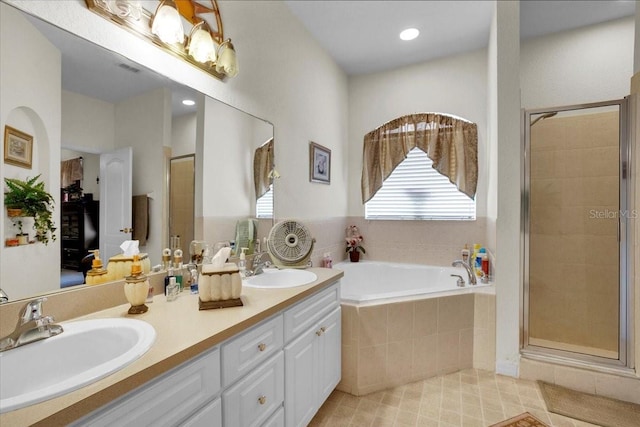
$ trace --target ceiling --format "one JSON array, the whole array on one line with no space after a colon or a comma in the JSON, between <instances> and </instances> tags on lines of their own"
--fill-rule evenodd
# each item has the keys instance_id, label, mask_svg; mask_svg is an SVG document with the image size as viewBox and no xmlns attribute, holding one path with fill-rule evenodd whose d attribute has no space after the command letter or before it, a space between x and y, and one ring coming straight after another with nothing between
<instances>
[{"instance_id":1,"label":"ceiling","mask_svg":"<svg viewBox=\"0 0 640 427\"><path fill-rule=\"evenodd\" d=\"M493 1L412 1L290 0L285 3L311 34L329 53L348 75L363 74L387 70L487 47L493 11ZM632 0L582 1L550 0L537 1L527 0L520 2L521 35L524 39L616 19L634 14L636 1ZM416 27L421 33L417 39L407 42L401 41L397 35L407 27Z\"/></svg>"},{"instance_id":2,"label":"ceiling","mask_svg":"<svg viewBox=\"0 0 640 427\"><path fill-rule=\"evenodd\" d=\"M437 58L482 48L487 45L493 7L493 1L400 1L296 0L284 1L310 32L348 74L360 74L392 69ZM195 111L195 107L186 107L181 104L182 99L196 97L197 93L189 88L178 84L125 58L35 18L27 18L61 50L63 88L75 92L114 103L161 86L168 87L172 92L173 116ZM521 2L521 35L525 38L592 24L635 14L635 0L593 1L526 0ZM398 38L399 31L410 26L420 29L421 36L410 42L403 42Z\"/></svg>"}]
</instances>

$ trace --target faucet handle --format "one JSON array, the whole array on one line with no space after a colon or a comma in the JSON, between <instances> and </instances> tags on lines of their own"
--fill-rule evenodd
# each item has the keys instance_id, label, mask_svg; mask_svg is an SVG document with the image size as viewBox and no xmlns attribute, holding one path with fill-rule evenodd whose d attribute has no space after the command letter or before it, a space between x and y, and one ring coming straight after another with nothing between
<instances>
[{"instance_id":1,"label":"faucet handle","mask_svg":"<svg viewBox=\"0 0 640 427\"><path fill-rule=\"evenodd\" d=\"M449 275L452 277L457 277L457 286L459 287L463 287L465 286L465 282L462 276L454 274Z\"/></svg>"},{"instance_id":2,"label":"faucet handle","mask_svg":"<svg viewBox=\"0 0 640 427\"><path fill-rule=\"evenodd\" d=\"M42 297L31 301L26 304L23 308L21 312L20 317L21 325L33 320L39 320L42 316L42 305L47 299L46 297Z\"/></svg>"}]
</instances>

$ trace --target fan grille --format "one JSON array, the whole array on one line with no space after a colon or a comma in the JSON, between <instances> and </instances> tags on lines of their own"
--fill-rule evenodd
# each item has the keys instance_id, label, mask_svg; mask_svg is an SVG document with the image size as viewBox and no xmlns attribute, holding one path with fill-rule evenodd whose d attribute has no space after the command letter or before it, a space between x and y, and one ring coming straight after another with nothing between
<instances>
[{"instance_id":1,"label":"fan grille","mask_svg":"<svg viewBox=\"0 0 640 427\"><path fill-rule=\"evenodd\" d=\"M271 229L268 242L268 247L270 254L286 264L294 264L304 260L312 250L313 240L309 231L303 224L292 220L286 220L278 223Z\"/></svg>"}]
</instances>

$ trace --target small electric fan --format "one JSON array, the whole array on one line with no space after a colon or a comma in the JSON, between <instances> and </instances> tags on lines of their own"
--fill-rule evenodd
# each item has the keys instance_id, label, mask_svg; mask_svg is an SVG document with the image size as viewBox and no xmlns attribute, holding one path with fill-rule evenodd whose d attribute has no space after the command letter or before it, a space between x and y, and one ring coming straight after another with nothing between
<instances>
[{"instance_id":1,"label":"small electric fan","mask_svg":"<svg viewBox=\"0 0 640 427\"><path fill-rule=\"evenodd\" d=\"M267 246L267 250L274 264L279 268L306 268L314 246L315 240L311 235L308 229L302 224L293 220L284 220L274 225L270 231Z\"/></svg>"}]
</instances>

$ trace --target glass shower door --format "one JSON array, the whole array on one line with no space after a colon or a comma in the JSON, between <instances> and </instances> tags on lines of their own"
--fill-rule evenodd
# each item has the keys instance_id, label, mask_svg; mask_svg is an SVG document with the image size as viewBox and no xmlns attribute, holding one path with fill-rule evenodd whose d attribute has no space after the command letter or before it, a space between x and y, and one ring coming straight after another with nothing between
<instances>
[{"instance_id":1,"label":"glass shower door","mask_svg":"<svg viewBox=\"0 0 640 427\"><path fill-rule=\"evenodd\" d=\"M627 210L627 178L628 152L621 124L625 109L623 101L531 111L525 114L525 194L527 219L525 223L525 349L546 352L563 356L592 359L607 364L626 364L626 304L626 223L634 213Z\"/></svg>"}]
</instances>

